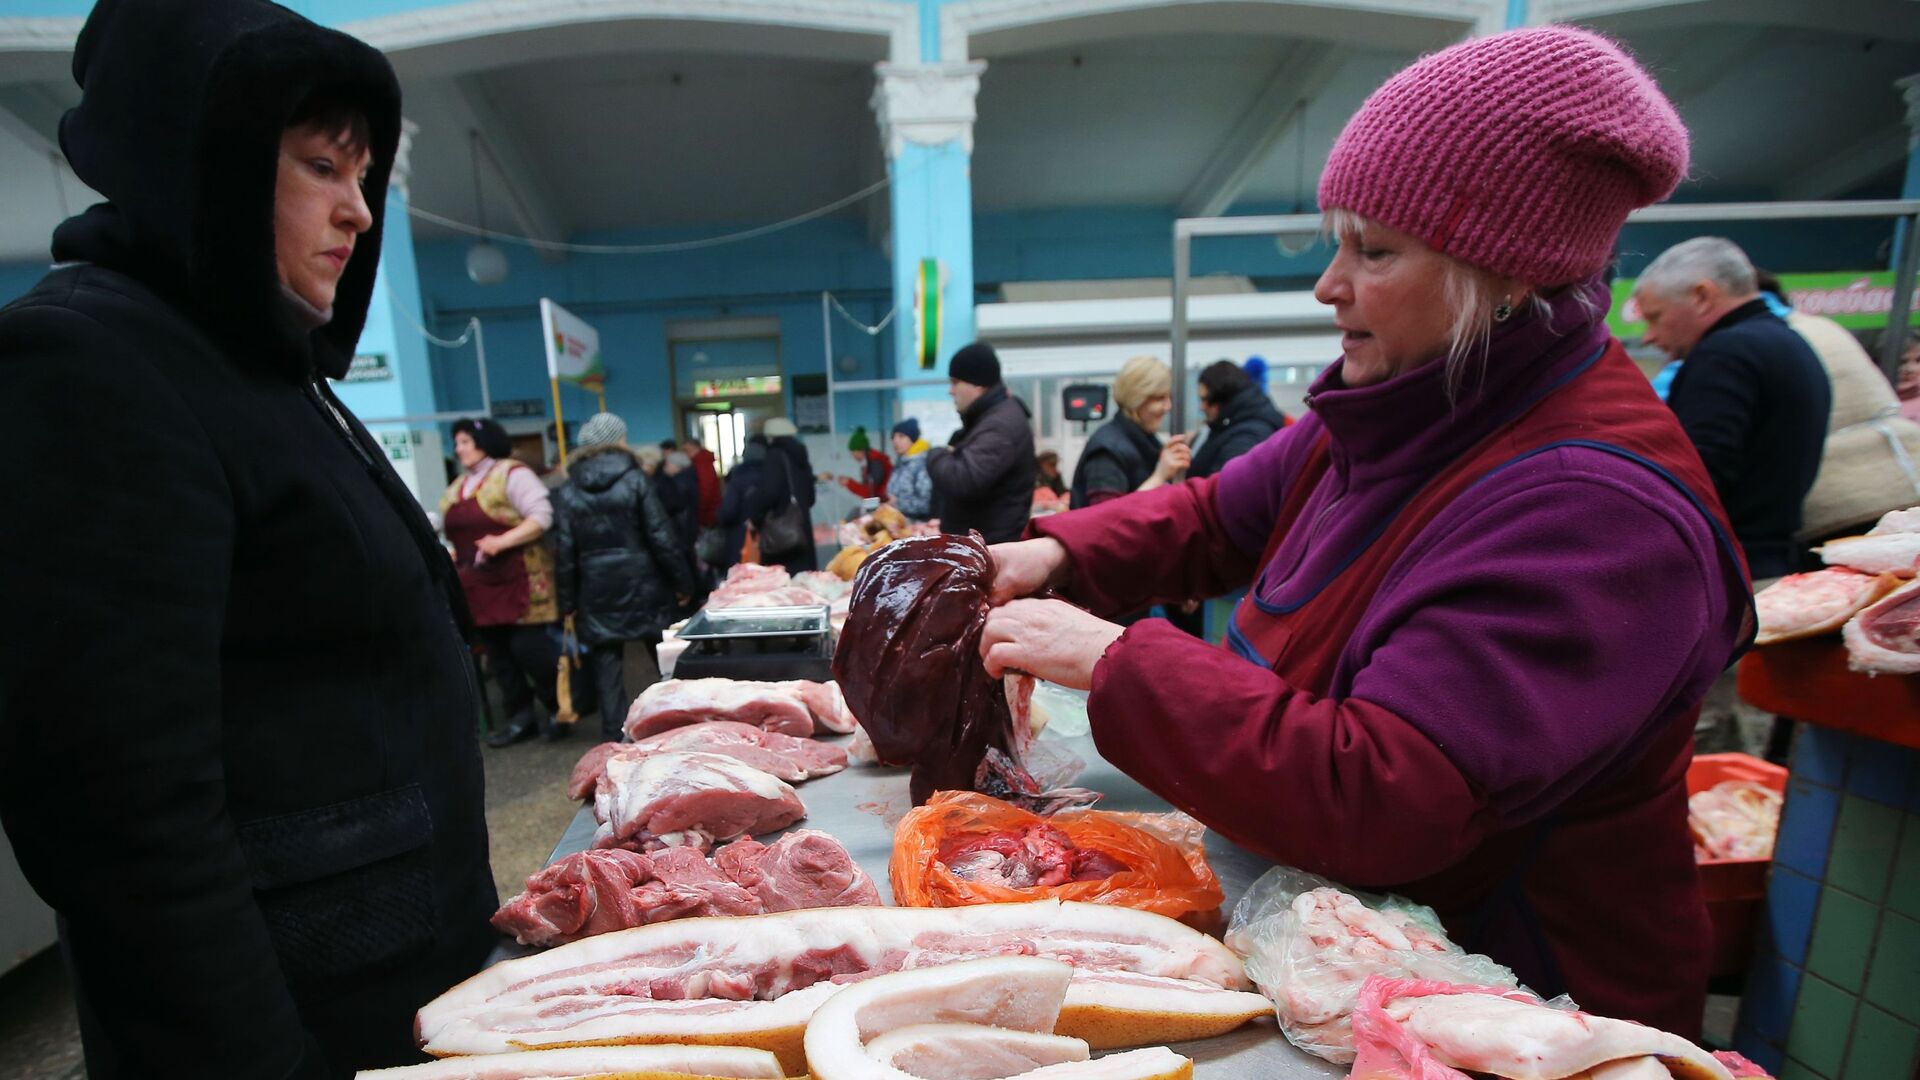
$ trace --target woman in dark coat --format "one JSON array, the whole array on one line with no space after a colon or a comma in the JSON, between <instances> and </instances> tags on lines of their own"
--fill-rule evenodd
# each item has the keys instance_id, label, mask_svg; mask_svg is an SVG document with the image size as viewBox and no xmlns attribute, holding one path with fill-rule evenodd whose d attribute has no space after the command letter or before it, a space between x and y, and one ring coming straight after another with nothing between
<instances>
[{"instance_id":1,"label":"woman in dark coat","mask_svg":"<svg viewBox=\"0 0 1920 1080\"><path fill-rule=\"evenodd\" d=\"M1154 357L1141 356L1127 361L1113 383L1113 397L1119 411L1091 437L1074 472L1070 505L1075 510L1137 492L1151 490L1176 480L1190 463L1185 435L1176 435L1163 447L1157 435L1171 408L1171 370Z\"/></svg>"},{"instance_id":2,"label":"woman in dark coat","mask_svg":"<svg viewBox=\"0 0 1920 1080\"><path fill-rule=\"evenodd\" d=\"M770 514L791 504L809 512L816 501L813 469L808 452L797 436L797 429L791 421L777 417L768 421L764 428L768 443L762 499L752 508L750 518L756 530L760 530ZM806 529L808 535L798 546L785 550L768 550L762 535L761 563L781 565L791 573L816 570L820 567L811 534L810 513Z\"/></svg>"},{"instance_id":3,"label":"woman in dark coat","mask_svg":"<svg viewBox=\"0 0 1920 1080\"><path fill-rule=\"evenodd\" d=\"M273 5L245 0L102 0L82 30L72 66L83 97L62 125L63 152L79 176L106 199L55 231L55 270L0 314L0 420L25 483L0 530L0 588L11 613L0 636L0 815L28 882L59 914L90 1077L322 1078L419 1060L410 1029L418 1006L479 968L496 939L472 678L452 564L382 452L325 383L346 374L374 287L387 183L400 131L399 84L380 52Z\"/></svg>"},{"instance_id":4,"label":"woman in dark coat","mask_svg":"<svg viewBox=\"0 0 1920 1080\"><path fill-rule=\"evenodd\" d=\"M598 414L581 427L581 446L568 465L569 482L556 492L554 533L557 590L561 614L573 616L580 644L588 650L598 702L603 738L618 741L629 702L623 676L624 643L655 641L689 601L695 585L678 536L637 453L624 444L625 424L610 414Z\"/></svg>"}]
</instances>

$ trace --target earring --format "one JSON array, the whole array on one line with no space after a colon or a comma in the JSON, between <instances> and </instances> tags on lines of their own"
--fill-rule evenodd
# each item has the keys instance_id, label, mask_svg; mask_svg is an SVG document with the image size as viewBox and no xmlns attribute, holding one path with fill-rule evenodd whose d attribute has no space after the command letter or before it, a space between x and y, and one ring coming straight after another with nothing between
<instances>
[{"instance_id":1,"label":"earring","mask_svg":"<svg viewBox=\"0 0 1920 1080\"><path fill-rule=\"evenodd\" d=\"M1493 309L1492 318L1497 323L1502 323L1512 316L1511 295L1509 294Z\"/></svg>"}]
</instances>

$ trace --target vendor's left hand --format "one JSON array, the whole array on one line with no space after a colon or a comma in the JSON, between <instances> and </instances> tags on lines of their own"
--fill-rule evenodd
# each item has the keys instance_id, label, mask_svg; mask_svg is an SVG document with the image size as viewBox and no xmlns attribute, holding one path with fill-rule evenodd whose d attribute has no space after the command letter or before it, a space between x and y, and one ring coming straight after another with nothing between
<instances>
[{"instance_id":1,"label":"vendor's left hand","mask_svg":"<svg viewBox=\"0 0 1920 1080\"><path fill-rule=\"evenodd\" d=\"M479 538L475 543L476 549L484 556L493 557L508 549L508 545L504 543L503 535L490 535Z\"/></svg>"},{"instance_id":2,"label":"vendor's left hand","mask_svg":"<svg viewBox=\"0 0 1920 1080\"><path fill-rule=\"evenodd\" d=\"M1014 669L1072 689L1090 690L1094 667L1111 644L1124 633L1126 628L1100 619L1065 601L1025 599L1011 601L990 611L980 647L988 674L997 678Z\"/></svg>"}]
</instances>

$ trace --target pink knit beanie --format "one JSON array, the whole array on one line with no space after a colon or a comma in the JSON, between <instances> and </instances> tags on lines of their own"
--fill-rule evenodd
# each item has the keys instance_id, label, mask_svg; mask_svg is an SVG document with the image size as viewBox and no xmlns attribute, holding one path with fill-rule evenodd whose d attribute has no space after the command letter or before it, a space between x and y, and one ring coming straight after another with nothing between
<instances>
[{"instance_id":1,"label":"pink knit beanie","mask_svg":"<svg viewBox=\"0 0 1920 1080\"><path fill-rule=\"evenodd\" d=\"M1553 26L1512 31L1462 43L1420 60L1394 76L1368 98L1337 139L1318 185L1321 209L1343 209L1416 236L1448 256L1534 285L1559 286L1600 272L1629 211L1667 198L1688 166L1688 133L1671 104L1646 72L1614 42L1585 30Z\"/></svg>"}]
</instances>

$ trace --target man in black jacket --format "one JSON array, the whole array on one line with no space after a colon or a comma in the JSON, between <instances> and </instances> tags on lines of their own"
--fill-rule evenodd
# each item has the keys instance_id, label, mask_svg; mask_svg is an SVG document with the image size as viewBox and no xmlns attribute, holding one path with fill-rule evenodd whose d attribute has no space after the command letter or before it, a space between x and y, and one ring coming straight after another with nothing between
<instances>
[{"instance_id":1,"label":"man in black jacket","mask_svg":"<svg viewBox=\"0 0 1920 1080\"><path fill-rule=\"evenodd\" d=\"M1778 577L1795 569L1802 504L1817 475L1827 432L1831 387L1823 365L1803 338L1769 310L1758 292L1755 270L1740 248L1721 238L1701 237L1678 244L1653 260L1636 284L1634 296L1648 327L1644 340L1683 362L1667 400L1704 461L1743 548L1754 580Z\"/></svg>"},{"instance_id":2,"label":"man in black jacket","mask_svg":"<svg viewBox=\"0 0 1920 1080\"><path fill-rule=\"evenodd\" d=\"M1249 451L1285 426L1287 419L1241 367L1228 360L1220 360L1203 369L1199 378L1199 402L1207 421L1207 436L1194 450L1187 478L1198 479L1213 475L1229 461Z\"/></svg>"},{"instance_id":3,"label":"man in black jacket","mask_svg":"<svg viewBox=\"0 0 1920 1080\"><path fill-rule=\"evenodd\" d=\"M0 314L0 419L21 484L0 527L0 590L9 608L0 639L0 815L29 883L59 913L90 1077L321 1078L416 1060L410 1021L419 1005L478 969L496 939L473 680L459 626L466 614L448 557L378 446L325 384L346 374L375 284L388 175L400 134L399 84L373 48L257 0L101 0L82 29L72 67L83 95L60 129L66 160L106 200L60 226L52 240L56 269Z\"/></svg>"},{"instance_id":4,"label":"man in black jacket","mask_svg":"<svg viewBox=\"0 0 1920 1080\"><path fill-rule=\"evenodd\" d=\"M985 343L972 343L957 351L949 363L950 393L963 421L950 446L928 452L926 467L933 484L934 506L944 533L963 535L976 529L989 544L1019 540L1030 517L1037 466L1033 433L1027 408L1003 386L998 355Z\"/></svg>"}]
</instances>

